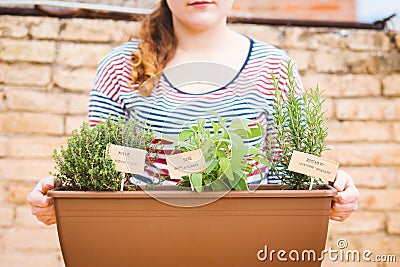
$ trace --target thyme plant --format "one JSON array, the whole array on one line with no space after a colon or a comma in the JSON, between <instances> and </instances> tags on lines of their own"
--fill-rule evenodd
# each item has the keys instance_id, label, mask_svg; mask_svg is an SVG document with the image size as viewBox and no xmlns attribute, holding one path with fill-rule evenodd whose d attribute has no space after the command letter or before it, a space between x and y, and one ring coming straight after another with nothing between
<instances>
[{"instance_id":1,"label":"thyme plant","mask_svg":"<svg viewBox=\"0 0 400 267\"><path fill-rule=\"evenodd\" d=\"M294 150L318 156L325 150L327 150L326 139L328 133L323 116L325 112L321 110L324 102L321 96L321 92L317 86L301 93L296 92L296 82L293 73L293 67L291 62L289 61L286 67L287 75L286 94L284 94L279 87L279 79L272 74L274 89L275 87L273 122L274 136L270 137L271 145L269 150L273 155L270 154L273 163L270 170L279 176L282 182L283 188L290 189L307 189L310 185L311 177L306 175L294 172L288 170L288 166ZM321 179L315 179L316 186L320 185Z\"/></svg>"},{"instance_id":2,"label":"thyme plant","mask_svg":"<svg viewBox=\"0 0 400 267\"><path fill-rule=\"evenodd\" d=\"M111 118L107 118L105 121L98 124L91 129L86 121L79 130L74 130L68 139L66 148L61 147L59 151L55 149L53 155L56 164L55 168L57 172L52 174L55 176L56 186L61 189L66 190L93 191L118 191L122 181L130 176L116 171L115 165L106 152L108 144L127 146L140 149L152 150L151 143L153 139L152 132L139 121L130 119L126 121L121 120L115 121Z\"/></svg>"}]
</instances>

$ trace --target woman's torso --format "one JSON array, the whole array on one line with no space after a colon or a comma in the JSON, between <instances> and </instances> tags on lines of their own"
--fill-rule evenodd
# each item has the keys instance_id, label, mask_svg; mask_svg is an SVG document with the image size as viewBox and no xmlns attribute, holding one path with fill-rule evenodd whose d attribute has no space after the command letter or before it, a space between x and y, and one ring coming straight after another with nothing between
<instances>
[{"instance_id":1,"label":"woman's torso","mask_svg":"<svg viewBox=\"0 0 400 267\"><path fill-rule=\"evenodd\" d=\"M138 90L131 90L132 87L137 89L138 85L132 83L130 75L132 68L129 62L130 54L138 45L138 41L130 41L112 51L103 61L99 67L95 84L91 94L89 109L90 120L92 124L96 123L101 115L108 116L107 111L129 117L137 116L138 118L146 121L154 131L160 134L177 136L183 128L196 123L196 118L203 118L207 119L206 127L212 130L210 119L215 122L216 118L209 111L215 112L229 121L235 118L247 119L259 122L265 129L267 133L271 133L272 117L272 108L274 93L274 87L271 81L271 73L277 76L285 76L284 64L288 59L286 54L279 49L256 40L250 39L250 46L246 58L239 71L222 65L204 62L189 63L169 68L161 75L157 85L150 96L146 97L141 96ZM207 93L192 93L186 89L207 84L212 85ZM166 174L166 168L165 155L160 155L156 166ZM249 176L248 183L259 182L260 178L255 167L254 171L256 175ZM266 141L260 139L248 140L249 144L254 144ZM165 149L168 154L172 148L167 145ZM265 166L261 166L261 171L266 172ZM186 123L184 127L181 122Z\"/></svg>"}]
</instances>

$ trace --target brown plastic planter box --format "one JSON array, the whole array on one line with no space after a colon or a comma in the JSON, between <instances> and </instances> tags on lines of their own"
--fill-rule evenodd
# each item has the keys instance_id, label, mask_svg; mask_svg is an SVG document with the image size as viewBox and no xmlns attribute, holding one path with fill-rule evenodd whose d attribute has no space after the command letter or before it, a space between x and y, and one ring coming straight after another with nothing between
<instances>
[{"instance_id":1,"label":"brown plastic planter box","mask_svg":"<svg viewBox=\"0 0 400 267\"><path fill-rule=\"evenodd\" d=\"M312 250L316 252L316 259L325 247L332 196L337 192L329 186L322 190L306 191L279 190L277 186L267 185L253 192L241 191L233 191L216 201L206 205L188 208L172 206L156 200L143 191L115 192L94 192L52 191L47 194L53 197L56 211L58 235L66 267L112 266L125 267L162 267L166 266L177 267L225 267L280 266L320 266L321 262L313 260ZM214 191L200 194L189 191L159 191L157 196L178 200L202 200L215 196ZM289 255L296 256L292 250L299 251L299 261L290 260ZM279 261L277 252L285 249L286 254L280 254L281 258L288 258L287 262ZM266 249L268 257L263 261Z\"/></svg>"}]
</instances>

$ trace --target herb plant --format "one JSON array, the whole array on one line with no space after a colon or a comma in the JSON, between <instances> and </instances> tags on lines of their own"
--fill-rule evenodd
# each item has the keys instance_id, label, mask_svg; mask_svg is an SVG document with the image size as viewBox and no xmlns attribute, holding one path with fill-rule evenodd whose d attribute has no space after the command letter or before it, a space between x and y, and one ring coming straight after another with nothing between
<instances>
[{"instance_id":1,"label":"herb plant","mask_svg":"<svg viewBox=\"0 0 400 267\"><path fill-rule=\"evenodd\" d=\"M322 105L324 101L321 97L321 92L318 87L307 90L300 94L296 92L296 82L293 73L293 67L291 62L289 61L286 67L287 75L287 90L285 96L279 87L279 79L272 74L273 82L275 88L273 122L274 136L269 137L270 142L269 157L272 163L271 171L278 175L282 182L283 188L290 189L305 189L309 187L312 180L309 176L288 170L288 166L294 150L318 156L325 150L327 150L326 142L327 130L323 116ZM315 182L317 186L321 183L321 179L316 179Z\"/></svg>"},{"instance_id":2,"label":"herb plant","mask_svg":"<svg viewBox=\"0 0 400 267\"><path fill-rule=\"evenodd\" d=\"M252 167L245 158L245 154L263 154L257 147L247 145L244 140L264 136L264 130L260 124L245 120L239 119L234 119L227 128L227 119L224 119L215 114L218 118L217 122L209 120L212 127L212 131L206 127L206 119L197 119L197 124L190 127L179 134L176 149L185 152L201 149L206 161L206 167L204 171L200 173L194 173L183 177L183 181L179 185L193 188L198 192L213 190L248 190L246 182L247 174L252 172Z\"/></svg>"},{"instance_id":3,"label":"herb plant","mask_svg":"<svg viewBox=\"0 0 400 267\"><path fill-rule=\"evenodd\" d=\"M111 144L151 150L152 132L145 127L139 120L130 120L125 121L121 120L115 121L108 117L105 121L98 124L91 129L86 121L79 130L74 130L68 139L66 148L61 147L59 151L54 150L53 157L56 163L55 169L58 171L54 174L57 187L64 190L97 191L115 191L119 190L121 183L130 176L116 171L115 165L107 153L107 145Z\"/></svg>"}]
</instances>

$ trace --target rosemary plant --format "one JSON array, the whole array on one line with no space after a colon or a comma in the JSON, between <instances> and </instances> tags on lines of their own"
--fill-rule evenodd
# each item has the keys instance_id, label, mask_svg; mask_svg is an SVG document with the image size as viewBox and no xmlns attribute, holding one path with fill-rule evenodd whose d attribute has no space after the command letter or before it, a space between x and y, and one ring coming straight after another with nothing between
<instances>
[{"instance_id":1,"label":"rosemary plant","mask_svg":"<svg viewBox=\"0 0 400 267\"><path fill-rule=\"evenodd\" d=\"M274 136L270 137L271 146L269 150L273 155L269 155L273 162L271 171L280 177L284 189L307 189L310 185L311 177L306 175L294 172L288 170L288 166L294 150L318 156L325 150L327 150L326 142L327 132L327 128L323 117L325 112L321 110L324 102L321 96L321 92L318 87L307 90L302 93L296 92L297 85L293 73L293 67L291 62L289 61L286 67L287 75L286 94L284 94L279 86L279 79L272 74L273 82L275 88L273 122ZM314 179L317 188L320 185L321 179Z\"/></svg>"}]
</instances>

